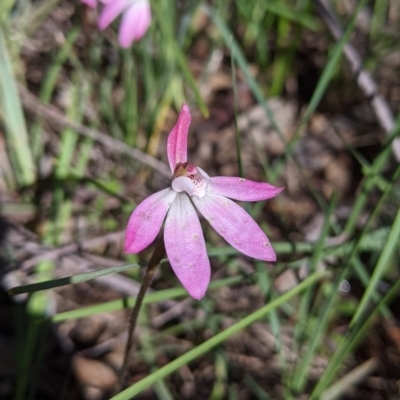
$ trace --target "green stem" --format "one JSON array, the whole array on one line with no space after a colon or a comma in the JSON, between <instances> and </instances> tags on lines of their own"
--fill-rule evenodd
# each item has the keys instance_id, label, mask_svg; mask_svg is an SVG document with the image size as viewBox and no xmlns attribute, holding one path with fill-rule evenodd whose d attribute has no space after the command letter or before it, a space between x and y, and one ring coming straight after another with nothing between
<instances>
[{"instance_id":1,"label":"green stem","mask_svg":"<svg viewBox=\"0 0 400 400\"><path fill-rule=\"evenodd\" d=\"M124 358L120 373L119 371L118 383L115 390L115 394L119 393L122 389L126 380L126 376L130 362L132 359L131 355L134 345L134 334L139 313L147 290L154 276L156 269L165 255L165 249L162 235L159 239L155 249L147 266L143 280L134 306L130 314L128 332L128 337L124 354Z\"/></svg>"}]
</instances>

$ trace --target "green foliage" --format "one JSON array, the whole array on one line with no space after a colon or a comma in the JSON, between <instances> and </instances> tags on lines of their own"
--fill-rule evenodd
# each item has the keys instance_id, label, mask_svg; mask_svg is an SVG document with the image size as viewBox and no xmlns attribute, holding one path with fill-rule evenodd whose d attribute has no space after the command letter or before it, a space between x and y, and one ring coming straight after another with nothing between
<instances>
[{"instance_id":1,"label":"green foliage","mask_svg":"<svg viewBox=\"0 0 400 400\"><path fill-rule=\"evenodd\" d=\"M5 124L7 136L7 144L9 148L9 152L13 167L15 178L19 185L24 186L30 185L35 181L36 175L36 170L34 166L33 159L28 140L28 134L16 83L13 73L12 63L4 36L0 25L0 95L1 117Z\"/></svg>"},{"instance_id":2,"label":"green foliage","mask_svg":"<svg viewBox=\"0 0 400 400\"><path fill-rule=\"evenodd\" d=\"M282 155L271 160L256 147L260 166L269 182L290 185L281 178L288 168L298 169L305 190L325 218L320 235L314 243L294 239L284 205L276 198L276 218L284 228L279 241L272 241L279 259L272 271L262 262L243 263L234 249L216 244L211 235L206 235L208 254L225 274L213 280L206 298L190 306L206 316L201 320L172 321L170 326L155 332L149 329L150 321L147 305L187 298L187 292L170 278L166 260L161 261L164 289L151 291L146 295L141 319L140 356L149 369L147 376L112 398L118 400L132 398L152 385L158 398L176 398L169 375L198 359L207 357L215 372L210 399L235 398L236 394L231 372L234 364L225 352L224 345L235 335L246 330L257 321L268 324L274 338L273 351L278 354L284 398L330 399L340 397L351 386L370 374L377 365L371 361L350 370L346 364L365 338L377 315L386 320L394 319L389 305L400 289L400 278L394 262L399 256L400 218L398 203L400 169L391 163L393 141L400 136L400 115L391 134L369 159L360 150L342 138L346 151L352 158L362 178L351 202L349 216L343 225L336 218L342 204L338 192L329 197L321 191L320 181L311 179L297 158L296 149L328 93L334 79L341 80L344 48L353 34L359 14L369 2L361 0L347 22L343 37L338 42L331 42L310 1L241 0L208 2L194 0L173 5L161 0L152 0L153 24L144 39L125 51L118 47L114 25L103 33L87 25L87 9L82 6L58 39L57 48L46 56L42 78L36 83L40 103L51 108L64 107L60 112L73 121L108 134L126 145L158 158L163 157L166 127L184 100L207 119L213 110L203 91L211 76L213 51L222 55L221 69L228 69L235 116L236 152L239 174L245 176L243 140L248 133L240 131L236 122L241 98L238 88L243 84L262 110L285 147ZM0 164L1 176L13 198L22 198L21 203L1 206L1 215L22 213L22 206L28 205L39 221L33 221L46 251L84 237L124 228L129 214L146 191L163 186L162 174L110 148L99 151L96 140L81 136L77 129L62 126L49 133L48 121L42 116L25 117L17 88L29 79L23 75L23 41L36 33L58 5L59 1L17 2L6 0L0 11L0 136L3 131L13 174L12 180ZM29 284L9 290L9 294L31 293L25 306L18 309L18 350L16 354L19 371L39 371L46 333L52 324L133 307L136 297L118 299L49 315L52 298L45 290L85 282L111 274L122 273L134 281L140 280L140 270L148 258L146 253L125 258L133 263L57 278L55 261L42 261L32 272ZM301 50L303 36L311 32L327 38L329 49L309 100L301 112L291 139L285 137L270 106L272 96L285 96L288 82L298 75L296 58ZM252 286L257 288L265 304L247 314L216 311L218 288ZM372 44L371 68L378 65L385 52L396 46L396 33L385 29L388 0L376 0L374 4L369 36ZM169 335L183 335L193 331L205 331L210 337L160 368L157 363L158 347ZM16 378L16 399L35 398L37 376L24 373ZM305 277L289 291L278 293L274 285L277 274L286 271L300 277L306 268ZM244 371L243 384L258 399L274 398L249 371ZM343 298L340 287L345 280L354 280L361 286L362 296ZM320 355L328 361L327 367L315 383L310 378L311 365ZM266 232L264 201L246 208ZM84 215L85 225L83 232L69 232L70 222ZM82 189L93 197L75 206L75 193ZM43 179L51 200L43 203L38 187ZM282 341L282 331L289 326L293 331L290 347ZM332 328L345 317L349 320L346 329L336 333ZM379 291L379 285L387 275L391 277L386 294ZM332 237L344 239L335 243L328 241ZM211 54L200 53L203 45ZM288 358L288 351L295 355L294 360ZM204 140L198 131L195 139ZM50 160L50 169L42 165ZM278 229L267 231L275 236ZM230 327L222 323L229 319Z\"/></svg>"}]
</instances>

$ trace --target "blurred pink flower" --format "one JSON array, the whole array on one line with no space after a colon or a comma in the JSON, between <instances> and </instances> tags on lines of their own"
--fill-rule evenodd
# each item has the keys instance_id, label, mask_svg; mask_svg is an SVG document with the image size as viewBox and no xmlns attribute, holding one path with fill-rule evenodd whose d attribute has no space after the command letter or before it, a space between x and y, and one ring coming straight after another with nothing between
<instances>
[{"instance_id":1,"label":"blurred pink flower","mask_svg":"<svg viewBox=\"0 0 400 400\"><path fill-rule=\"evenodd\" d=\"M149 0L99 0L104 6L100 14L98 23L99 29L103 30L109 26L122 12L123 15L119 30L119 41L122 47L127 48L135 41L140 40L146 32L151 22L151 10ZM92 8L96 8L98 0L80 0L83 3Z\"/></svg>"},{"instance_id":2,"label":"blurred pink flower","mask_svg":"<svg viewBox=\"0 0 400 400\"><path fill-rule=\"evenodd\" d=\"M134 41L140 40L146 32L151 22L151 10L149 0L99 0L105 5L101 12L98 23L99 29L103 30L109 26L122 12L123 15L119 30L119 41L121 46L125 48L129 47L132 43ZM96 0L85 0L85 2L91 2Z\"/></svg>"},{"instance_id":3,"label":"blurred pink flower","mask_svg":"<svg viewBox=\"0 0 400 400\"><path fill-rule=\"evenodd\" d=\"M200 222L193 204L219 234L233 247L247 256L266 261L276 261L276 255L266 235L245 210L229 199L230 198L241 201L256 201L269 199L279 194L284 189L275 187L267 183L256 182L237 177L210 177L206 172L187 161L187 138L191 117L188 105L183 104L176 124L169 135L167 145L168 160L173 175L171 187L160 191L150 196L137 206L130 217L126 232L125 253L138 253L149 245L156 237L165 218L164 242L169 261L179 280L193 298L202 299L210 281L210 265Z\"/></svg>"}]
</instances>

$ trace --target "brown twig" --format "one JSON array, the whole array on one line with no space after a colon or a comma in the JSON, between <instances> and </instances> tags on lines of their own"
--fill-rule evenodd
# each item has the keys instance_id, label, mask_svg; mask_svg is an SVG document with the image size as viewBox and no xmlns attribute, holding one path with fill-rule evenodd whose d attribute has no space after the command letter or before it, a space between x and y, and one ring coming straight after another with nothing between
<instances>
[{"instance_id":1,"label":"brown twig","mask_svg":"<svg viewBox=\"0 0 400 400\"><path fill-rule=\"evenodd\" d=\"M189 297L184 300L177 303L172 307L163 313L153 318L151 323L152 327L157 329L178 316L183 315L185 309L190 306L193 302L194 300L190 297Z\"/></svg>"},{"instance_id":2,"label":"brown twig","mask_svg":"<svg viewBox=\"0 0 400 400\"><path fill-rule=\"evenodd\" d=\"M60 127L68 127L72 129L83 136L88 137L102 144L107 148L115 151L127 154L136 160L144 164L153 168L166 177L170 177L170 171L168 166L154 157L139 150L139 149L131 147L120 141L111 137L103 132L89 128L68 118L55 107L51 105L43 104L40 99L23 86L19 84L19 90L22 102L25 108L39 117L46 119L47 121Z\"/></svg>"},{"instance_id":3,"label":"brown twig","mask_svg":"<svg viewBox=\"0 0 400 400\"><path fill-rule=\"evenodd\" d=\"M131 359L131 355L134 344L134 333L139 313L147 290L153 278L159 264L165 255L165 249L162 234L159 238L155 249L147 267L145 273L136 301L129 318L128 337L124 355L124 359L123 364L119 373L119 378L115 393L119 393L122 389L125 381L127 372Z\"/></svg>"},{"instance_id":4,"label":"brown twig","mask_svg":"<svg viewBox=\"0 0 400 400\"><path fill-rule=\"evenodd\" d=\"M388 134L392 132L395 125L395 121L391 110L385 99L378 93L377 85L368 71L363 68L363 60L354 46L348 43L344 47L344 54L349 63L353 73L357 79L358 85L370 102L380 125L384 130ZM339 41L343 35L343 31L340 24L331 10L326 0L315 0L316 7L318 12L334 38ZM392 148L396 161L400 161L400 138L396 138L392 144Z\"/></svg>"},{"instance_id":5,"label":"brown twig","mask_svg":"<svg viewBox=\"0 0 400 400\"><path fill-rule=\"evenodd\" d=\"M68 254L86 250L94 248L103 245L103 244L120 240L124 237L126 231L120 231L112 233L90 239L87 239L79 243L75 243L45 251L40 254L30 258L21 264L21 270L27 270L33 267L38 263L43 260L54 260L60 257Z\"/></svg>"}]
</instances>

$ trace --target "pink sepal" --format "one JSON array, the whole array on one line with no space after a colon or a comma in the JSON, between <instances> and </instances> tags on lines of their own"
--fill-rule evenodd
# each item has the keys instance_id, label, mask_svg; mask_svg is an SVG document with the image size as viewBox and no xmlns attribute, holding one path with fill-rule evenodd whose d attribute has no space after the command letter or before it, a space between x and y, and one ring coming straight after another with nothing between
<instances>
[{"instance_id":1,"label":"pink sepal","mask_svg":"<svg viewBox=\"0 0 400 400\"><path fill-rule=\"evenodd\" d=\"M149 244L153 242L157 235L165 218L167 212L176 197L177 193L171 189L167 188L152 195L147 198L136 207L129 220L126 232L124 251L127 253L137 253L146 248Z\"/></svg>"},{"instance_id":2,"label":"pink sepal","mask_svg":"<svg viewBox=\"0 0 400 400\"><path fill-rule=\"evenodd\" d=\"M220 235L233 247L247 256L266 261L276 261L276 255L266 235L246 211L228 198L215 194L209 193L201 199L193 197L192 200L200 212Z\"/></svg>"},{"instance_id":3,"label":"pink sepal","mask_svg":"<svg viewBox=\"0 0 400 400\"><path fill-rule=\"evenodd\" d=\"M134 41L140 40L146 32L151 22L151 10L150 5L148 0L136 0L124 13L121 23L119 31L119 41L122 47L125 48L129 47L132 43Z\"/></svg>"},{"instance_id":4,"label":"pink sepal","mask_svg":"<svg viewBox=\"0 0 400 400\"><path fill-rule=\"evenodd\" d=\"M115 0L106 3L99 17L98 22L98 26L100 30L103 30L109 26L124 10L129 4L129 0Z\"/></svg>"},{"instance_id":5,"label":"pink sepal","mask_svg":"<svg viewBox=\"0 0 400 400\"><path fill-rule=\"evenodd\" d=\"M203 297L210 281L210 265L206 250L202 229L197 214L186 193L178 193L169 211L166 219L164 239L166 251L171 266L179 280L192 297L199 300Z\"/></svg>"},{"instance_id":6,"label":"pink sepal","mask_svg":"<svg viewBox=\"0 0 400 400\"><path fill-rule=\"evenodd\" d=\"M284 188L278 188L268 183L261 182L257 182L237 177L212 177L209 186L209 190L216 194L240 201L257 201L269 199L279 194Z\"/></svg>"},{"instance_id":7,"label":"pink sepal","mask_svg":"<svg viewBox=\"0 0 400 400\"><path fill-rule=\"evenodd\" d=\"M167 146L167 151L169 163L172 172L174 172L176 165L187 161L187 140L188 132L191 121L191 116L189 108L187 104L183 103L181 108L179 117L177 122L171 131L168 137Z\"/></svg>"}]
</instances>

